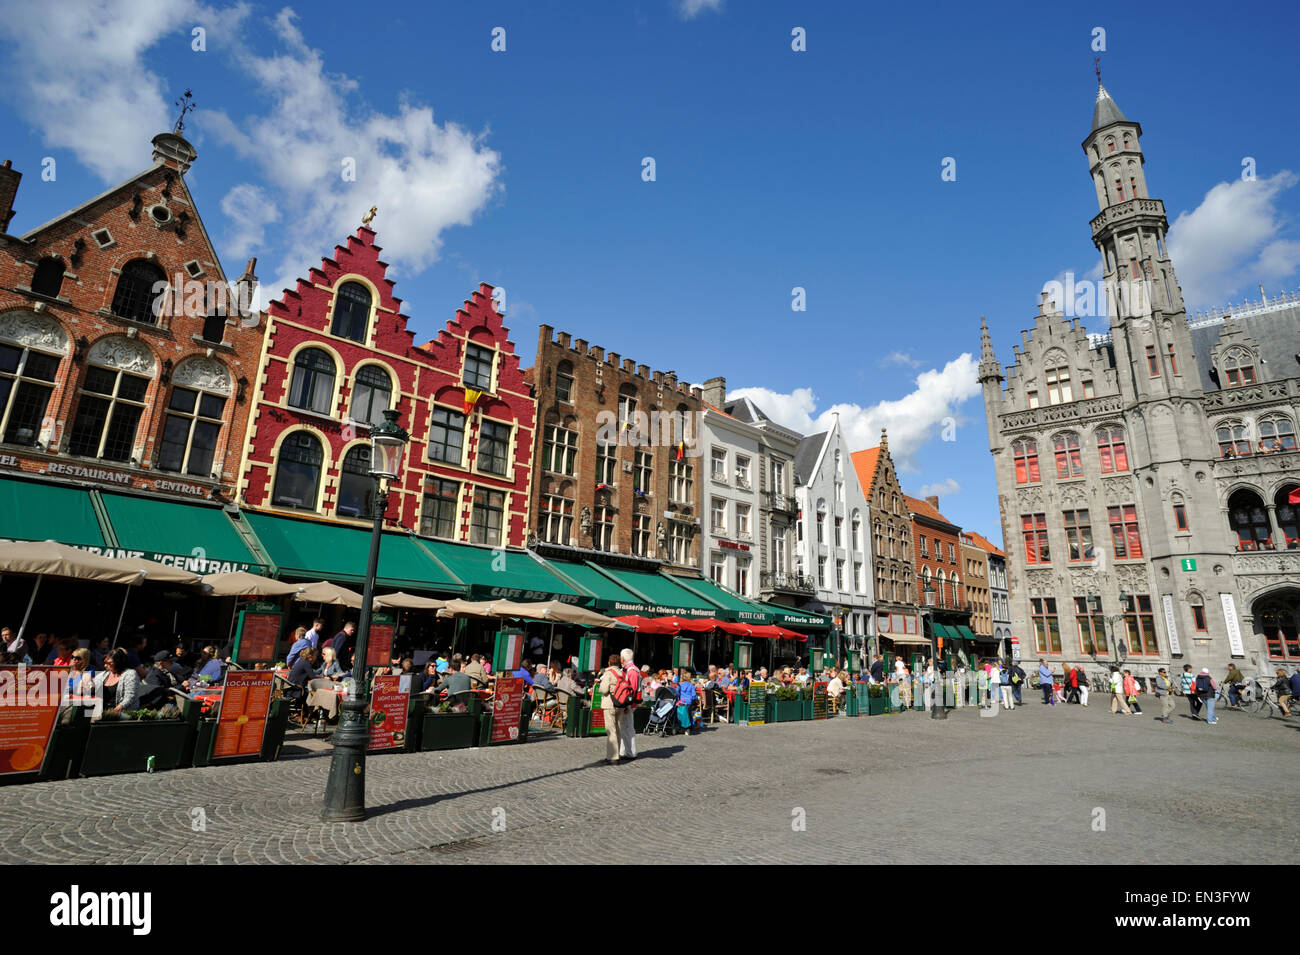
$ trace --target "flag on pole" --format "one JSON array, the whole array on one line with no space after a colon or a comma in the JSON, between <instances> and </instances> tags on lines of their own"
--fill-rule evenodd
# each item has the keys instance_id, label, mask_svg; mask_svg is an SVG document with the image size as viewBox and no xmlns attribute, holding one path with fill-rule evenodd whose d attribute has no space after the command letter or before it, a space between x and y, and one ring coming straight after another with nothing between
<instances>
[{"instance_id":1,"label":"flag on pole","mask_svg":"<svg viewBox=\"0 0 1300 955\"><path fill-rule=\"evenodd\" d=\"M464 401L464 413L469 414L479 399L483 396L483 392L473 388L467 387L464 390L465 394Z\"/></svg>"},{"instance_id":2,"label":"flag on pole","mask_svg":"<svg viewBox=\"0 0 1300 955\"><path fill-rule=\"evenodd\" d=\"M685 455L685 447L684 441L679 443L676 454L676 460L682 460Z\"/></svg>"}]
</instances>

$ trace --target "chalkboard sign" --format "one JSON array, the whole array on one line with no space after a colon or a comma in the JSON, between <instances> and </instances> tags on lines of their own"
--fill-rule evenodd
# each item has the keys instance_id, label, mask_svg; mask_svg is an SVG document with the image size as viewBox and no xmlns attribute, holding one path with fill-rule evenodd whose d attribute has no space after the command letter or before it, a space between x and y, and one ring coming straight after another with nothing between
<instances>
[{"instance_id":1,"label":"chalkboard sign","mask_svg":"<svg viewBox=\"0 0 1300 955\"><path fill-rule=\"evenodd\" d=\"M818 681L813 684L812 708L814 720L825 720L827 717L827 694L828 682Z\"/></svg>"},{"instance_id":2,"label":"chalkboard sign","mask_svg":"<svg viewBox=\"0 0 1300 955\"><path fill-rule=\"evenodd\" d=\"M266 663L274 662L283 616L279 606L268 602L253 602L239 613L233 656L238 664Z\"/></svg>"},{"instance_id":3,"label":"chalkboard sign","mask_svg":"<svg viewBox=\"0 0 1300 955\"><path fill-rule=\"evenodd\" d=\"M374 613L371 618L369 627L366 660L366 667L382 667L390 664L395 626L395 619L392 615L384 613Z\"/></svg>"},{"instance_id":4,"label":"chalkboard sign","mask_svg":"<svg viewBox=\"0 0 1300 955\"><path fill-rule=\"evenodd\" d=\"M767 684L760 682L751 682L748 691L749 725L763 725L765 721L765 704Z\"/></svg>"}]
</instances>

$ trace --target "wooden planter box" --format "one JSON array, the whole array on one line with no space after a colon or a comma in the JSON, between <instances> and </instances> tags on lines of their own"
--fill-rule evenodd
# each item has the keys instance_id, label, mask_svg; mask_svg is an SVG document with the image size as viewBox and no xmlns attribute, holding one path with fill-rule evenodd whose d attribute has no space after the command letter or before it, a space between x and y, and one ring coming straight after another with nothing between
<instances>
[{"instance_id":1,"label":"wooden planter box","mask_svg":"<svg viewBox=\"0 0 1300 955\"><path fill-rule=\"evenodd\" d=\"M233 764L277 760L283 745L289 717L289 700L273 699L271 703L261 751L256 755L221 758L215 764ZM218 721L215 717L199 720L196 730L196 738L191 766L200 767L214 764L212 753Z\"/></svg>"},{"instance_id":2,"label":"wooden planter box","mask_svg":"<svg viewBox=\"0 0 1300 955\"><path fill-rule=\"evenodd\" d=\"M731 720L732 724L747 724L750 719L748 702L737 695L734 701L732 709Z\"/></svg>"},{"instance_id":3,"label":"wooden planter box","mask_svg":"<svg viewBox=\"0 0 1300 955\"><path fill-rule=\"evenodd\" d=\"M475 745L478 729L479 715L473 712L453 713L439 713L431 711L425 713L421 733L421 751L434 751L465 748Z\"/></svg>"},{"instance_id":4,"label":"wooden planter box","mask_svg":"<svg viewBox=\"0 0 1300 955\"><path fill-rule=\"evenodd\" d=\"M801 691L800 705L801 709L801 719L811 721L813 718L813 704L811 691Z\"/></svg>"},{"instance_id":5,"label":"wooden planter box","mask_svg":"<svg viewBox=\"0 0 1300 955\"><path fill-rule=\"evenodd\" d=\"M197 736L199 707L187 704L184 719L144 721L130 720L91 722L86 740L86 746L79 774L86 777L146 771L149 756L154 756L154 770L172 769L191 765Z\"/></svg>"},{"instance_id":6,"label":"wooden planter box","mask_svg":"<svg viewBox=\"0 0 1300 955\"><path fill-rule=\"evenodd\" d=\"M804 700L780 701L769 699L767 705L766 722L774 723L800 721L804 719ZM807 705L811 706L810 700Z\"/></svg>"},{"instance_id":7,"label":"wooden planter box","mask_svg":"<svg viewBox=\"0 0 1300 955\"><path fill-rule=\"evenodd\" d=\"M531 698L526 697L522 700L520 713L519 736L515 741L506 740L500 742L495 745L504 745L510 742L522 743L527 741L534 704ZM493 722L493 711L489 708L484 708L480 716L478 733L474 745L479 746L486 746L491 745L491 730Z\"/></svg>"},{"instance_id":8,"label":"wooden planter box","mask_svg":"<svg viewBox=\"0 0 1300 955\"><path fill-rule=\"evenodd\" d=\"M886 698L882 696L880 697L868 697L867 704L867 713L869 716L880 715L886 712Z\"/></svg>"}]
</instances>

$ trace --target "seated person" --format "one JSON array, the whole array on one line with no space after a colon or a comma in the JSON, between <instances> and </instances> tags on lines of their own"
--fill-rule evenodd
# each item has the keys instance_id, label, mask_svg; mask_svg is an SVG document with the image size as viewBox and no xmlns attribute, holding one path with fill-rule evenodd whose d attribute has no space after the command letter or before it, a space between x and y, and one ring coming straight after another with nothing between
<instances>
[{"instance_id":1,"label":"seated person","mask_svg":"<svg viewBox=\"0 0 1300 955\"><path fill-rule=\"evenodd\" d=\"M301 650L290 670L288 681L292 686L286 689L285 696L291 699L298 700L304 697L306 688L315 675L315 667L319 653L315 647L307 646Z\"/></svg>"},{"instance_id":2,"label":"seated person","mask_svg":"<svg viewBox=\"0 0 1300 955\"><path fill-rule=\"evenodd\" d=\"M337 658L337 653L332 646L326 646L321 651L321 660L316 672L318 677L331 680L340 680L346 675Z\"/></svg>"},{"instance_id":3,"label":"seated person","mask_svg":"<svg viewBox=\"0 0 1300 955\"><path fill-rule=\"evenodd\" d=\"M562 702L567 702L567 696L585 697L585 690L574 680L575 672L572 668L565 668L555 683L555 687L559 694Z\"/></svg>"},{"instance_id":4,"label":"seated person","mask_svg":"<svg viewBox=\"0 0 1300 955\"><path fill-rule=\"evenodd\" d=\"M447 673L443 675L442 681L427 692L435 696L446 692L448 701L454 703L467 704L473 695L470 678L461 671L459 662L451 662Z\"/></svg>"},{"instance_id":5,"label":"seated person","mask_svg":"<svg viewBox=\"0 0 1300 955\"><path fill-rule=\"evenodd\" d=\"M185 688L190 691L197 689L201 684L221 682L224 666L217 656L216 647L210 645L203 648L195 668L185 682Z\"/></svg>"},{"instance_id":6,"label":"seated person","mask_svg":"<svg viewBox=\"0 0 1300 955\"><path fill-rule=\"evenodd\" d=\"M440 677L436 670L436 661L430 660L426 665L425 673L421 675L419 682L419 688L418 692L428 691L431 687L436 686L440 681Z\"/></svg>"},{"instance_id":7,"label":"seated person","mask_svg":"<svg viewBox=\"0 0 1300 955\"><path fill-rule=\"evenodd\" d=\"M474 653L469 657L469 663L462 666L462 672L471 679L476 686L486 686L489 682L487 672L484 666L482 654Z\"/></svg>"},{"instance_id":8,"label":"seated person","mask_svg":"<svg viewBox=\"0 0 1300 955\"><path fill-rule=\"evenodd\" d=\"M841 671L835 670L827 688L827 693L829 698L834 701L834 708L838 708L842 701L841 699L845 691L845 684L840 672Z\"/></svg>"},{"instance_id":9,"label":"seated person","mask_svg":"<svg viewBox=\"0 0 1300 955\"><path fill-rule=\"evenodd\" d=\"M533 664L531 658L524 658L521 662L520 668L513 672L514 677L523 679L526 685L531 688L534 682L533 671Z\"/></svg>"},{"instance_id":10,"label":"seated person","mask_svg":"<svg viewBox=\"0 0 1300 955\"><path fill-rule=\"evenodd\" d=\"M171 689L177 685L170 668L172 657L169 651L158 651L153 658L153 666L147 670L140 691L140 705L145 708L157 709L174 701Z\"/></svg>"},{"instance_id":11,"label":"seated person","mask_svg":"<svg viewBox=\"0 0 1300 955\"><path fill-rule=\"evenodd\" d=\"M534 678L533 686L540 689L547 690L552 688L549 668L539 666L536 671Z\"/></svg>"}]
</instances>

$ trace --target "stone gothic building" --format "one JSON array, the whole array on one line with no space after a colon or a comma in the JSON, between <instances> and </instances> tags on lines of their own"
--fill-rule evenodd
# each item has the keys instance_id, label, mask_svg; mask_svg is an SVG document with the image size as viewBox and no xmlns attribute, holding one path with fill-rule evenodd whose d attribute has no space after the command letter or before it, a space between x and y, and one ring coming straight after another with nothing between
<instances>
[{"instance_id":1,"label":"stone gothic building","mask_svg":"<svg viewBox=\"0 0 1300 955\"><path fill-rule=\"evenodd\" d=\"M1286 296L1189 320L1166 244L1167 222L1163 203L1148 194L1138 123L1128 120L1100 85L1091 130L1083 143L1101 212L1091 222L1092 239L1103 259L1109 332L1089 335L1078 318L1068 318L1046 292L1004 375L983 325L980 376L997 479L1007 557L1012 627L1025 659L1044 656L1053 664L1122 662L1139 675L1153 675L1157 667L1208 666L1217 677L1231 658L1247 672L1300 664L1300 532L1297 525L1300 478L1294 421L1300 404L1300 296Z\"/></svg>"}]
</instances>

